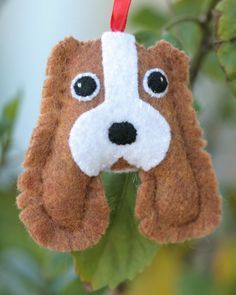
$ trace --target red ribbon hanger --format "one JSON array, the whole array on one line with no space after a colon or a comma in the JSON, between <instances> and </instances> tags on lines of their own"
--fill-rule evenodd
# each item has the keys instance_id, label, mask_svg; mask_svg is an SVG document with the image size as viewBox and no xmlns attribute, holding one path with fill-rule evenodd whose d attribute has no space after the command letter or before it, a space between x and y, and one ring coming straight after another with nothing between
<instances>
[{"instance_id":1,"label":"red ribbon hanger","mask_svg":"<svg viewBox=\"0 0 236 295\"><path fill-rule=\"evenodd\" d=\"M114 3L113 10L111 18L110 25L111 31L116 32L122 32L124 31L126 26L127 20L128 15L131 2L131 0L115 0Z\"/></svg>"}]
</instances>

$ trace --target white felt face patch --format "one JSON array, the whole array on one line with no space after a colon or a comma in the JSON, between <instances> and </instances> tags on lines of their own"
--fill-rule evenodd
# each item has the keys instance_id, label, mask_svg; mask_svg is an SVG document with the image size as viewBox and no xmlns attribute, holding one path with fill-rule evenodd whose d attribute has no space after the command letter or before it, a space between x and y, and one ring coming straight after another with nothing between
<instances>
[{"instance_id":1,"label":"white felt face patch","mask_svg":"<svg viewBox=\"0 0 236 295\"><path fill-rule=\"evenodd\" d=\"M138 62L137 51L134 36L125 33L115 32L103 33L102 40L103 69L104 75L105 100L102 104L91 110L82 114L75 122L71 130L69 138L69 145L74 160L82 171L89 176L96 176L102 171L110 169L112 165L122 158L128 162L129 164L147 171L156 166L164 159L169 148L171 138L171 134L169 125L163 116L149 104L139 98L138 87ZM166 94L168 87L168 79L166 75L162 70L157 68L152 70L144 76L144 89L149 92L154 97L160 97ZM94 90L93 97L96 92L94 83L87 81L87 89ZM73 83L77 81L81 74L79 74L72 82L72 95L74 98ZM87 92L81 88L79 94Z\"/></svg>"}]
</instances>

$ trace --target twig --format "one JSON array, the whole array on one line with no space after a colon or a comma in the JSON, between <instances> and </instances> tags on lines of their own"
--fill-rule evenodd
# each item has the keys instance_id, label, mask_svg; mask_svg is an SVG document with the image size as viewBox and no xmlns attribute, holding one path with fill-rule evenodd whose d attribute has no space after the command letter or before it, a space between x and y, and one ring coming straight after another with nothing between
<instances>
[{"instance_id":1,"label":"twig","mask_svg":"<svg viewBox=\"0 0 236 295\"><path fill-rule=\"evenodd\" d=\"M215 46L220 45L225 43L236 42L236 37L233 37L227 40L214 40L212 41L212 45Z\"/></svg>"},{"instance_id":2,"label":"twig","mask_svg":"<svg viewBox=\"0 0 236 295\"><path fill-rule=\"evenodd\" d=\"M200 69L204 60L212 46L211 45L209 40L211 39L212 35L211 29L210 26L212 19L212 15L213 17L212 11L215 7L219 1L220 0L212 0L209 5L209 7L204 18L202 18L201 25L202 34L196 54L192 61L191 65L190 76L190 82L192 86L193 87L197 77Z\"/></svg>"},{"instance_id":3,"label":"twig","mask_svg":"<svg viewBox=\"0 0 236 295\"><path fill-rule=\"evenodd\" d=\"M179 24L186 22L191 22L196 24L200 26L202 25L201 23L201 19L196 17L186 16L183 16L176 18L172 21L166 24L163 28L163 30L169 30L173 27Z\"/></svg>"},{"instance_id":4,"label":"twig","mask_svg":"<svg viewBox=\"0 0 236 295\"><path fill-rule=\"evenodd\" d=\"M119 285L110 295L121 295L125 293L127 289L127 287L126 283L123 283Z\"/></svg>"}]
</instances>

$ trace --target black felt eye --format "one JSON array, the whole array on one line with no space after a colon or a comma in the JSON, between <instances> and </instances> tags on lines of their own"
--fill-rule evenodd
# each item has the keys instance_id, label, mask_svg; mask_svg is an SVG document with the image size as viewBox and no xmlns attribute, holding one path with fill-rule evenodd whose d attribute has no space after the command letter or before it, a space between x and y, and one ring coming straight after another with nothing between
<instances>
[{"instance_id":1,"label":"black felt eye","mask_svg":"<svg viewBox=\"0 0 236 295\"><path fill-rule=\"evenodd\" d=\"M155 68L150 70L145 74L144 81L144 87L145 91L153 97L155 97L159 98L163 96L167 93L168 88L168 84L169 84L167 76L164 71L158 68Z\"/></svg>"},{"instance_id":2,"label":"black felt eye","mask_svg":"<svg viewBox=\"0 0 236 295\"><path fill-rule=\"evenodd\" d=\"M100 88L100 84L99 80L95 74L91 73L84 73L77 75L73 80L71 86L71 92L73 97L79 100L83 101L87 101L92 99L96 96L98 95Z\"/></svg>"}]
</instances>

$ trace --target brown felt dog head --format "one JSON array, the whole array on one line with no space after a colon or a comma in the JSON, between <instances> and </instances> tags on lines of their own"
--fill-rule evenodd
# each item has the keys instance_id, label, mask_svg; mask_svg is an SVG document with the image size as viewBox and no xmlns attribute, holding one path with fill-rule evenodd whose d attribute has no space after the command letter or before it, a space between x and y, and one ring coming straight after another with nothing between
<instances>
[{"instance_id":1,"label":"brown felt dog head","mask_svg":"<svg viewBox=\"0 0 236 295\"><path fill-rule=\"evenodd\" d=\"M22 192L18 199L18 206L23 209L20 217L34 239L43 246L60 251L82 250L97 243L105 231L109 222L109 209L99 177L100 172L106 170L121 171L138 169L141 181L136 202L136 215L140 222L140 231L148 237L160 243L176 242L206 235L216 227L220 218L220 199L214 174L209 156L203 149L204 143L192 104L192 97L187 87L188 77L188 57L165 41L158 42L156 46L148 49L136 44L134 37L127 33L104 33L100 41L80 42L72 38L65 39L56 46L48 62L47 79L44 86L41 113L38 125L34 132L24 164L26 170L19 179L19 187Z\"/></svg>"}]
</instances>

